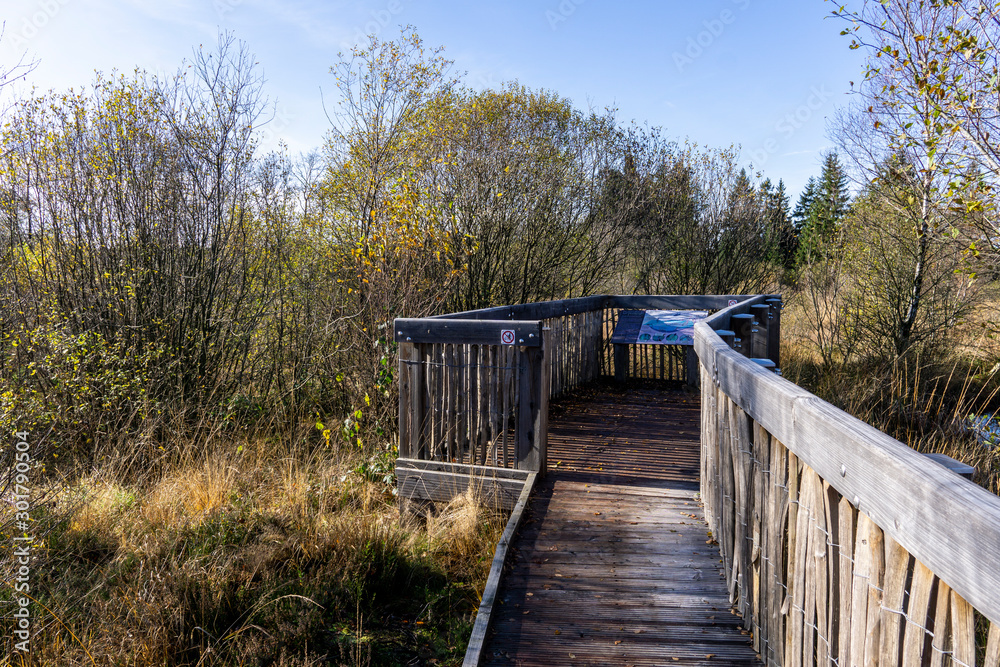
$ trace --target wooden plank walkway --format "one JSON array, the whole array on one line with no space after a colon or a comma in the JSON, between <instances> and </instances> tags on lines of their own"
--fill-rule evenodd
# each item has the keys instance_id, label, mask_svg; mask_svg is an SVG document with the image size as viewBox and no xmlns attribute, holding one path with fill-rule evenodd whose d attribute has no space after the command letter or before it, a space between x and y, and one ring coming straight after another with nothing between
<instances>
[{"instance_id":1,"label":"wooden plank walkway","mask_svg":"<svg viewBox=\"0 0 1000 667\"><path fill-rule=\"evenodd\" d=\"M759 664L748 637L730 607L717 547L708 544L707 528L697 499L699 464L699 396L681 391L591 389L551 407L549 437L549 474L540 481L514 546L484 656L485 665L701 665L707 667Z\"/></svg>"}]
</instances>

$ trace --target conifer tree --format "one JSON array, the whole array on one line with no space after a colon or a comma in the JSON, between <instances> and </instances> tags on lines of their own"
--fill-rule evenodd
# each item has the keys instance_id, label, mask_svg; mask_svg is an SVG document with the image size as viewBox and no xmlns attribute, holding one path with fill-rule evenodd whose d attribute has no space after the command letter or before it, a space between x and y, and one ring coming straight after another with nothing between
<instances>
[{"instance_id":1,"label":"conifer tree","mask_svg":"<svg viewBox=\"0 0 1000 667\"><path fill-rule=\"evenodd\" d=\"M769 232L773 239L777 262L787 269L794 265L795 252L797 247L797 234L792 222L789 197L783 180L779 180L777 187L773 186L769 178L761 184L760 191Z\"/></svg>"},{"instance_id":2,"label":"conifer tree","mask_svg":"<svg viewBox=\"0 0 1000 667\"><path fill-rule=\"evenodd\" d=\"M824 156L822 173L819 179L811 178L801 196L793 215L798 233L798 257L800 263L822 258L827 256L830 245L836 237L841 221L849 213L850 203L850 195L847 185L847 176L836 152L832 151Z\"/></svg>"}]
</instances>

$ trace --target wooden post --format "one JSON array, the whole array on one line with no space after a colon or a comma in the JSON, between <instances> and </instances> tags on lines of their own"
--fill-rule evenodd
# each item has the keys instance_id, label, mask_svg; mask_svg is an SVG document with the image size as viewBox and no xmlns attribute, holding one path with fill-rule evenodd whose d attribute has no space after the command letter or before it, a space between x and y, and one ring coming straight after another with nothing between
<instances>
[{"instance_id":1,"label":"wooden post","mask_svg":"<svg viewBox=\"0 0 1000 667\"><path fill-rule=\"evenodd\" d=\"M625 383L627 376L627 372L629 352L627 344L614 343L614 358L615 378L618 383Z\"/></svg>"},{"instance_id":2,"label":"wooden post","mask_svg":"<svg viewBox=\"0 0 1000 667\"><path fill-rule=\"evenodd\" d=\"M735 349L746 357L751 357L752 353L753 323L753 316L749 314L737 314L730 317L730 329L734 331L735 335Z\"/></svg>"},{"instance_id":3,"label":"wooden post","mask_svg":"<svg viewBox=\"0 0 1000 667\"><path fill-rule=\"evenodd\" d=\"M693 346L686 346L686 383L688 387L699 388L699 359Z\"/></svg>"},{"instance_id":4,"label":"wooden post","mask_svg":"<svg viewBox=\"0 0 1000 667\"><path fill-rule=\"evenodd\" d=\"M780 367L780 326L782 305L782 301L779 297L778 299L770 299L766 302L770 308L768 316L769 317L768 328L767 358L774 362L776 366Z\"/></svg>"},{"instance_id":5,"label":"wooden post","mask_svg":"<svg viewBox=\"0 0 1000 667\"><path fill-rule=\"evenodd\" d=\"M426 390L424 378L423 349L421 344L409 344L409 412L409 446L407 451L409 458L423 458L424 450L422 446L426 441L423 437L425 431L424 396Z\"/></svg>"},{"instance_id":6,"label":"wooden post","mask_svg":"<svg viewBox=\"0 0 1000 667\"><path fill-rule=\"evenodd\" d=\"M757 358L767 358L770 343L769 330L770 321L769 317L770 311L770 306L766 304L758 304L750 307L750 311L754 316L757 323L757 331L753 337L754 343L752 347L752 357Z\"/></svg>"},{"instance_id":7,"label":"wooden post","mask_svg":"<svg viewBox=\"0 0 1000 667\"><path fill-rule=\"evenodd\" d=\"M532 470L544 475L546 460L548 392L548 379L545 340L544 336L541 347L521 348L519 368L519 395L516 462L515 467L522 470Z\"/></svg>"},{"instance_id":8,"label":"wooden post","mask_svg":"<svg viewBox=\"0 0 1000 667\"><path fill-rule=\"evenodd\" d=\"M723 330L721 329L716 331L716 333L731 349L735 349L735 332L728 330Z\"/></svg>"}]
</instances>

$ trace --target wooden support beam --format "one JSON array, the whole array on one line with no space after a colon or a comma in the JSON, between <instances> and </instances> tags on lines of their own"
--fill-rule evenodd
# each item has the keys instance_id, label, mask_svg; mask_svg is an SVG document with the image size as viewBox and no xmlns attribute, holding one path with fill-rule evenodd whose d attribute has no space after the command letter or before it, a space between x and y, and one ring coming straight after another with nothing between
<instances>
[{"instance_id":1,"label":"wooden support beam","mask_svg":"<svg viewBox=\"0 0 1000 667\"><path fill-rule=\"evenodd\" d=\"M471 489L483 501L509 510L515 505L524 481L531 471L412 459L397 459L396 468L398 494L400 499L413 499L440 502L447 502Z\"/></svg>"},{"instance_id":2,"label":"wooden support beam","mask_svg":"<svg viewBox=\"0 0 1000 667\"><path fill-rule=\"evenodd\" d=\"M730 329L735 332L735 347L736 351L748 358L752 356L753 337L755 328L753 315L749 314L736 314L731 316L730 321Z\"/></svg>"},{"instance_id":3,"label":"wooden support beam","mask_svg":"<svg viewBox=\"0 0 1000 667\"><path fill-rule=\"evenodd\" d=\"M685 346L686 362L685 366L686 374L686 385L695 388L699 388L699 362L697 354L693 346Z\"/></svg>"},{"instance_id":4,"label":"wooden support beam","mask_svg":"<svg viewBox=\"0 0 1000 667\"><path fill-rule=\"evenodd\" d=\"M626 344L614 343L614 370L615 378L618 383L626 383L628 373L629 351L629 346Z\"/></svg>"},{"instance_id":5,"label":"wooden support beam","mask_svg":"<svg viewBox=\"0 0 1000 667\"><path fill-rule=\"evenodd\" d=\"M766 357L772 360L778 368L780 365L780 337L782 302L781 298L773 298L765 300L769 307L768 340Z\"/></svg>"},{"instance_id":6,"label":"wooden support beam","mask_svg":"<svg viewBox=\"0 0 1000 667\"><path fill-rule=\"evenodd\" d=\"M752 354L752 358L767 358L768 354L768 347L770 336L769 328L770 320L769 316L771 311L769 304L763 303L750 306L750 312L754 317L756 325L756 330L753 337Z\"/></svg>"}]
</instances>

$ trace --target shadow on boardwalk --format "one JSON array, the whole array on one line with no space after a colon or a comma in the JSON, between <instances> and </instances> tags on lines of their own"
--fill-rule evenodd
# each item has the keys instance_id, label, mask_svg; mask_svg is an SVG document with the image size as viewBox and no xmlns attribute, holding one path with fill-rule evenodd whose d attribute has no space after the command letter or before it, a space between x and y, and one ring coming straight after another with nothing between
<instances>
[{"instance_id":1,"label":"shadow on boardwalk","mask_svg":"<svg viewBox=\"0 0 1000 667\"><path fill-rule=\"evenodd\" d=\"M759 665L738 617L731 612L717 547L711 545L697 496L699 465L699 398L679 390L591 388L553 406L550 416L548 474L539 484L513 549L483 662L496 665Z\"/></svg>"}]
</instances>

